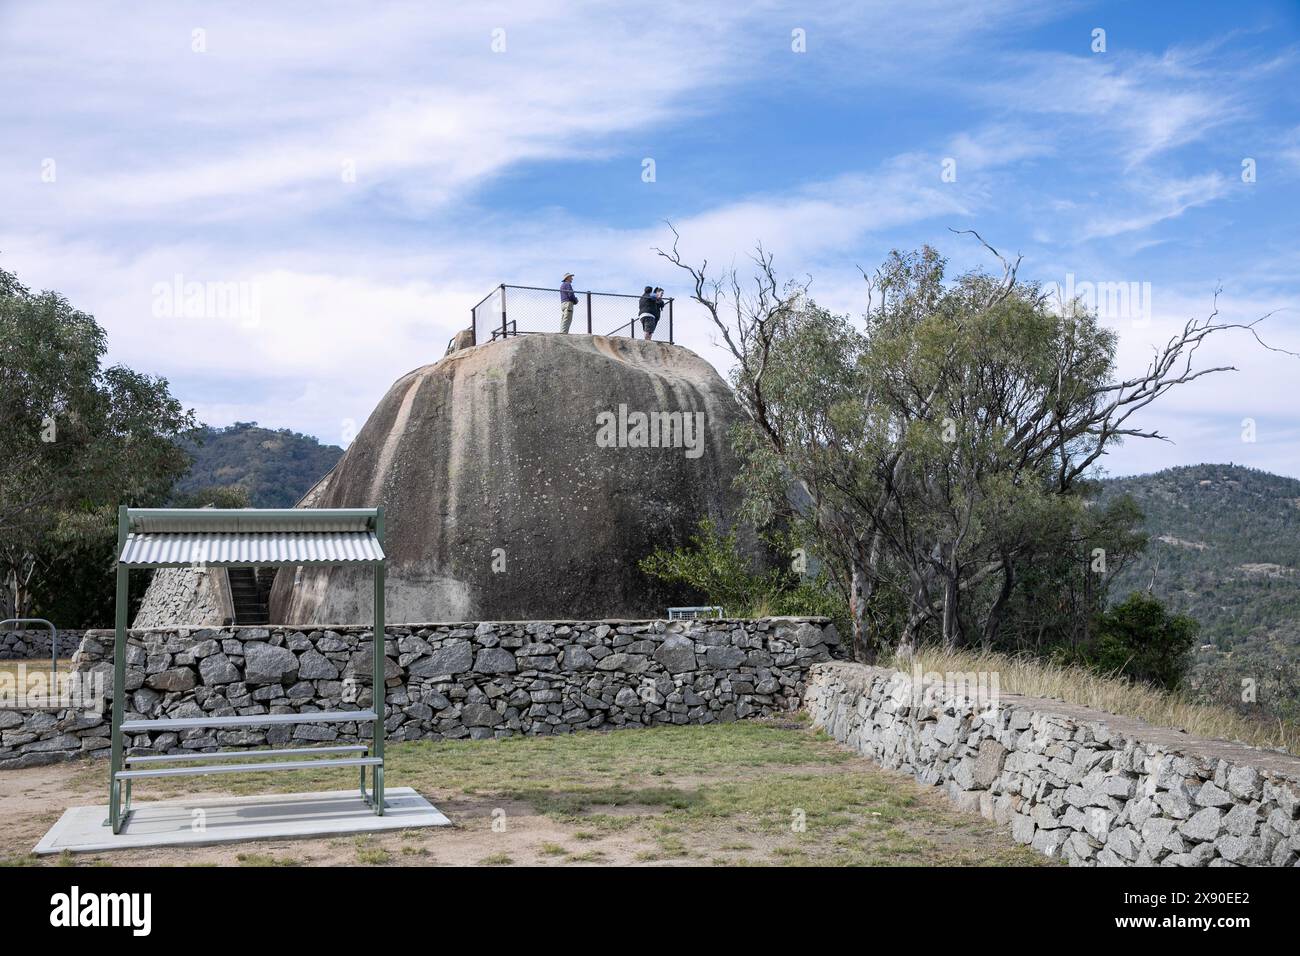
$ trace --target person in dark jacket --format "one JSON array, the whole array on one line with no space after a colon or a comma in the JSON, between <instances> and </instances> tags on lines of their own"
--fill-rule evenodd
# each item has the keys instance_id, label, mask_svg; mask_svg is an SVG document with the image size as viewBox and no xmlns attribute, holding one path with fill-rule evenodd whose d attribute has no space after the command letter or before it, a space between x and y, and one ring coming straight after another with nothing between
<instances>
[{"instance_id":1,"label":"person in dark jacket","mask_svg":"<svg viewBox=\"0 0 1300 956\"><path fill-rule=\"evenodd\" d=\"M560 286L562 311L560 333L568 333L572 320L574 308L578 301L571 284L574 277L572 273L566 273Z\"/></svg>"},{"instance_id":2,"label":"person in dark jacket","mask_svg":"<svg viewBox=\"0 0 1300 956\"><path fill-rule=\"evenodd\" d=\"M652 339L653 333L657 324L662 306L662 300L656 299L652 287L646 286L638 304L639 313L638 317L644 330L644 337L647 341Z\"/></svg>"}]
</instances>

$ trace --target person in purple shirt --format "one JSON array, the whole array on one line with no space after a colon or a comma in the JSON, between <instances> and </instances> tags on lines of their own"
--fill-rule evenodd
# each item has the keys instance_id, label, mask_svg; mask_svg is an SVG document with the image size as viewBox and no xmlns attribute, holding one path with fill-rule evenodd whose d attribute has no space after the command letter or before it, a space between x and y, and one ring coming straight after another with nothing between
<instances>
[{"instance_id":1,"label":"person in purple shirt","mask_svg":"<svg viewBox=\"0 0 1300 956\"><path fill-rule=\"evenodd\" d=\"M568 334L571 323L574 309L578 301L572 287L572 281L574 277L572 273L566 273L560 286L562 319L560 333Z\"/></svg>"}]
</instances>

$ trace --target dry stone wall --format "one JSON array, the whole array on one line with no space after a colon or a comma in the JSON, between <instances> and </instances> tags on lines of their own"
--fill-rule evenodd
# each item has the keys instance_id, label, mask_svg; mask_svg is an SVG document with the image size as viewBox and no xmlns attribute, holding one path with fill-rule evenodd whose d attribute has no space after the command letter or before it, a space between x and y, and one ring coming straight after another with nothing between
<instances>
[{"instance_id":1,"label":"dry stone wall","mask_svg":"<svg viewBox=\"0 0 1300 956\"><path fill-rule=\"evenodd\" d=\"M389 740L486 738L666 724L704 724L791 711L802 706L807 667L839 654L839 636L825 619L774 618L766 620L501 622L392 626L386 632L387 731ZM138 734L129 743L136 748L164 753L354 739L369 732L367 725L310 723L311 711L367 708L371 703L372 631L363 627L318 629L236 627L132 630L128 644L126 719L301 712L303 723L269 727ZM109 747L108 707L103 713L0 711L0 767L41 763ZM101 675L112 693L112 631L88 631L74 662L80 672Z\"/></svg>"},{"instance_id":2,"label":"dry stone wall","mask_svg":"<svg viewBox=\"0 0 1300 956\"><path fill-rule=\"evenodd\" d=\"M1000 694L995 702L926 698L915 691L923 681L893 670L840 661L815 664L810 673L805 703L814 723L848 746L885 767L909 772L923 783L943 787L954 802L1008 828L1015 840L1075 865L1243 866L1256 865L1294 866L1300 855L1300 757L1219 741L1205 740L1134 720L1060 702Z\"/></svg>"},{"instance_id":3,"label":"dry stone wall","mask_svg":"<svg viewBox=\"0 0 1300 956\"><path fill-rule=\"evenodd\" d=\"M42 626L34 626L26 631L12 631L0 632L0 660L44 660L48 662L51 656L52 635L50 631ZM59 657L64 658L74 654L81 642L84 630L59 630L57 638Z\"/></svg>"}]
</instances>

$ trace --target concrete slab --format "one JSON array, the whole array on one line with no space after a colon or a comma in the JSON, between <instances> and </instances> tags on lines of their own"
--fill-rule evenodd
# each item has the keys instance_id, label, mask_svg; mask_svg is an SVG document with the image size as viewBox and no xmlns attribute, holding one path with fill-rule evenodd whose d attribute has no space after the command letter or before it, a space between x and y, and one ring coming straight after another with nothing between
<instances>
[{"instance_id":1,"label":"concrete slab","mask_svg":"<svg viewBox=\"0 0 1300 956\"><path fill-rule=\"evenodd\" d=\"M356 790L308 793L206 798L136 803L121 833L115 836L104 824L108 814L108 805L73 807L67 810L32 851L39 855L150 847L202 845L268 839L301 838L377 832L417 827L448 826L450 821L413 788L387 788L385 815L376 817ZM200 830L194 825L200 818L204 823Z\"/></svg>"}]
</instances>

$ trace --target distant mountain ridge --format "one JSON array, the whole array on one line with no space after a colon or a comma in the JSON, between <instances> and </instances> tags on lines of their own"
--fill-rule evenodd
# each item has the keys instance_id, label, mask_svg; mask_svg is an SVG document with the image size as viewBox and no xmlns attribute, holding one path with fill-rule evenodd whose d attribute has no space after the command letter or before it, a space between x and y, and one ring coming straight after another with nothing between
<instances>
[{"instance_id":1,"label":"distant mountain ridge","mask_svg":"<svg viewBox=\"0 0 1300 956\"><path fill-rule=\"evenodd\" d=\"M254 422L238 422L222 428L203 427L197 436L200 441L183 443L183 447L195 457L190 471L176 486L176 493L186 494L214 486L238 486L246 490L252 507L292 507L323 476L336 464L343 454L343 448L322 444L317 438L287 429L274 430L260 427Z\"/></svg>"},{"instance_id":2,"label":"distant mountain ridge","mask_svg":"<svg viewBox=\"0 0 1300 956\"><path fill-rule=\"evenodd\" d=\"M1108 479L1104 484L1103 498L1128 493L1143 511L1150 540L1146 553L1116 580L1115 594L1147 589L1201 623L1200 643L1214 643L1222 653L1247 644L1260 651L1265 646L1291 657L1300 656L1300 480L1232 464L1203 464L1177 467L1147 475Z\"/></svg>"}]
</instances>

